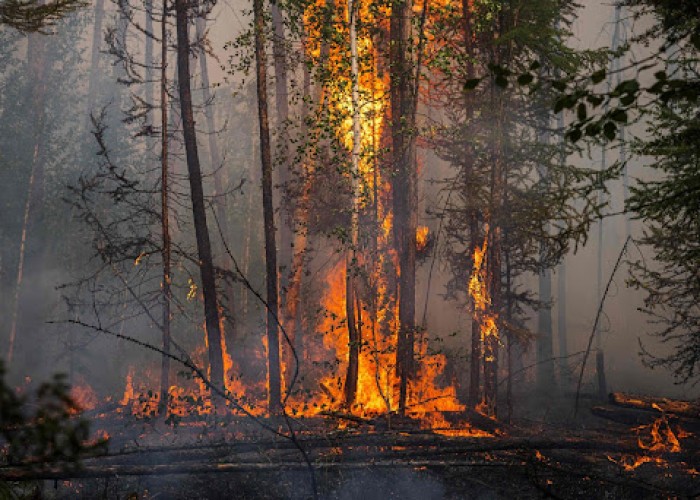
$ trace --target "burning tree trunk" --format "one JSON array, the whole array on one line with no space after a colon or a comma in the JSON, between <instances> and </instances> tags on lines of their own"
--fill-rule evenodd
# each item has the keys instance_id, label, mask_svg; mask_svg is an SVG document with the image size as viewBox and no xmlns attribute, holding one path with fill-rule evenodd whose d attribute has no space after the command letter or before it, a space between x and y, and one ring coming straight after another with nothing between
<instances>
[{"instance_id":1,"label":"burning tree trunk","mask_svg":"<svg viewBox=\"0 0 700 500\"><path fill-rule=\"evenodd\" d=\"M406 405L409 378L413 375L415 324L416 208L417 200L415 158L415 97L412 86L412 67L410 59L411 31L411 0L399 0L393 4L390 22L390 45L389 49L391 89L390 93L392 124L391 128L392 142L392 190L394 214L394 241L399 257L398 283L399 287L399 324L396 367L399 380L399 412L404 413Z\"/></svg>"},{"instance_id":2,"label":"burning tree trunk","mask_svg":"<svg viewBox=\"0 0 700 500\"><path fill-rule=\"evenodd\" d=\"M280 363L279 346L279 331L277 322L278 306L278 296L277 255L275 241L275 231L272 180L272 164L268 115L267 88L267 66L264 13L263 8L263 0L253 0L257 89L262 179L266 269L267 293L267 336L268 358L268 398L269 412L274 413L279 412L281 401Z\"/></svg>"},{"instance_id":3,"label":"burning tree trunk","mask_svg":"<svg viewBox=\"0 0 700 500\"><path fill-rule=\"evenodd\" d=\"M167 0L163 0L161 27L161 55L160 96L161 118L161 217L163 274L162 283L163 308L162 313L162 344L164 352L161 363L160 400L161 411L166 411L168 400L170 360L168 356L170 349L170 331L172 294L171 289L171 245L169 225L169 217L168 142L168 105L167 82L167 52L168 48L167 39Z\"/></svg>"},{"instance_id":4,"label":"burning tree trunk","mask_svg":"<svg viewBox=\"0 0 700 500\"><path fill-rule=\"evenodd\" d=\"M300 352L303 348L303 341L301 328L302 318L302 311L300 305L302 293L302 285L308 244L311 191L315 177L315 171L312 156L307 154L302 161L303 177L302 189L294 210L292 220L294 227L294 240L293 247L294 251L285 298L285 326L298 356L302 357ZM303 95L308 97L311 93L311 75L307 64L303 64ZM305 102L303 106L302 127L301 137L308 137L308 131L307 120L309 116L310 105ZM318 86L312 97L313 105L319 107L323 105L324 97L322 86ZM327 61L328 45L326 41L321 40L321 64ZM292 367L291 356L288 356L287 366L290 371L285 379L290 380ZM302 40L302 46L306 42Z\"/></svg>"},{"instance_id":5,"label":"burning tree trunk","mask_svg":"<svg viewBox=\"0 0 700 500\"><path fill-rule=\"evenodd\" d=\"M356 305L358 314L361 307L356 289L355 280L356 268L358 264L357 255L359 239L359 187L360 173L359 168L361 137L359 106L359 75L356 25L357 21L357 8L353 0L349 0L348 5L349 33L351 54L352 118L352 144L350 177L352 202L351 209L351 233L350 248L346 258L346 314L348 329L348 339L349 355L345 389L345 402L347 406L351 406L355 399L357 389L361 343L361 323L357 320Z\"/></svg>"},{"instance_id":6,"label":"burning tree trunk","mask_svg":"<svg viewBox=\"0 0 700 500\"><path fill-rule=\"evenodd\" d=\"M501 303L502 278L501 273L502 247L502 230L500 226L505 190L504 139L504 101L500 87L491 89L491 98L495 115L491 152L492 160L490 194L488 213L489 224L487 227L488 249L486 281L490 297L490 301L487 309L494 324L490 333L482 335L484 368L484 402L486 411L491 415L497 415L497 387L499 346L498 315Z\"/></svg>"},{"instance_id":7,"label":"burning tree trunk","mask_svg":"<svg viewBox=\"0 0 700 500\"><path fill-rule=\"evenodd\" d=\"M470 350L471 358L468 397L468 405L474 409L480 402L480 375L482 359L481 332L479 323L474 315L471 324L471 341ZM472 79L475 75L474 66L471 61L474 57L474 48L472 28L472 16L469 0L462 0L463 21L462 25L467 63L467 78ZM478 245L478 213L472 208L469 212L469 254L473 256ZM465 92L464 101L465 109L468 116L472 107L471 102L471 96ZM471 298L471 309L475 311L475 300ZM470 154L469 148L465 147L465 154ZM474 161L471 157L466 161Z\"/></svg>"},{"instance_id":8,"label":"burning tree trunk","mask_svg":"<svg viewBox=\"0 0 700 500\"><path fill-rule=\"evenodd\" d=\"M198 152L191 93L189 60L190 46L188 36L188 5L186 0L175 0L177 40L178 81L181 111L194 221L204 299L205 319L209 352L210 380L214 387L224 391L224 375L222 349L222 337L219 322L219 313L217 305L216 286L210 241L207 223L201 172ZM219 400L212 393L212 400Z\"/></svg>"}]
</instances>

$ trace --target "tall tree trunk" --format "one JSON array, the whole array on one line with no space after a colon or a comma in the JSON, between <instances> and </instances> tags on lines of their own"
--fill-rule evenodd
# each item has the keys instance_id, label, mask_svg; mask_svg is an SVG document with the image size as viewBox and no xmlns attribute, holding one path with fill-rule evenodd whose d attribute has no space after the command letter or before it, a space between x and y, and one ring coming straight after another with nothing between
<instances>
[{"instance_id":1,"label":"tall tree trunk","mask_svg":"<svg viewBox=\"0 0 700 500\"><path fill-rule=\"evenodd\" d=\"M492 162L489 210L488 248L487 265L487 288L490 292L491 299L490 312L497 320L502 302L502 231L500 219L503 215L503 201L505 197L504 130L504 101L501 89L493 87L491 91L492 108L495 115L492 145ZM491 415L497 415L497 405L499 341L498 334L488 336L483 340L484 372L484 401L487 412Z\"/></svg>"},{"instance_id":2,"label":"tall tree trunk","mask_svg":"<svg viewBox=\"0 0 700 500\"><path fill-rule=\"evenodd\" d=\"M204 300L205 320L208 345L211 383L221 390L225 389L222 350L222 337L219 322L219 313L217 304L215 276L204 200L201 169L200 167L192 102L189 61L190 46L188 36L188 4L186 0L175 0L177 37L178 82L183 130L194 220ZM212 393L212 400L217 407L222 402Z\"/></svg>"},{"instance_id":3,"label":"tall tree trunk","mask_svg":"<svg viewBox=\"0 0 700 500\"><path fill-rule=\"evenodd\" d=\"M552 277L550 268L541 268L538 277L538 298L541 303L538 312L538 335L536 339L537 387L542 394L547 394L555 387L553 351L552 313L551 309L552 293ZM549 145L549 126L548 109L542 109L541 125L545 131L539 135L539 143L545 147ZM549 181L546 166L539 166L538 173L541 181L546 185ZM540 251L543 255L545 251L544 242L540 242ZM543 266L545 256L541 255L540 265ZM550 225L546 224L545 231L549 230Z\"/></svg>"},{"instance_id":4,"label":"tall tree trunk","mask_svg":"<svg viewBox=\"0 0 700 500\"><path fill-rule=\"evenodd\" d=\"M216 136L216 128L213 110L213 102L208 70L207 55L203 48L199 54L200 69L202 82L204 103L204 113L207 124L210 165L214 173L214 193L217 197L215 205L218 220L221 226L221 231L226 239L231 237L228 219L226 198L224 194L226 190L222 161ZM225 310L227 314L226 318L231 330L229 338L233 340L235 336L236 318L234 285L231 281L227 281L224 286L224 298ZM206 30L206 20L199 16L196 20L196 35L198 40L203 40ZM230 271L230 262L227 258L225 268Z\"/></svg>"},{"instance_id":5,"label":"tall tree trunk","mask_svg":"<svg viewBox=\"0 0 700 500\"><path fill-rule=\"evenodd\" d=\"M352 119L353 140L352 144L350 180L351 188L351 236L350 247L346 256L346 317L348 329L348 337L349 355L345 389L345 403L349 408L355 400L357 388L359 369L359 360L361 344L361 326L357 321L355 306L356 300L359 308L359 299L356 292L355 277L358 264L359 222L359 189L360 173L359 169L361 138L359 103L359 77L357 35L357 8L353 0L348 0L348 8L349 32L351 53Z\"/></svg>"},{"instance_id":6,"label":"tall tree trunk","mask_svg":"<svg viewBox=\"0 0 700 500\"><path fill-rule=\"evenodd\" d=\"M566 274L567 267L566 262L566 257L565 255L559 266L557 274L557 326L558 354L560 358L559 367L559 375L562 386L567 387L570 383L572 374L569 367L568 356L567 305L567 300L566 285L567 281ZM564 125L563 114L560 113L557 119L557 126L560 136L560 148L559 159L560 165L564 165L567 159L565 139L564 138Z\"/></svg>"},{"instance_id":7,"label":"tall tree trunk","mask_svg":"<svg viewBox=\"0 0 700 500\"><path fill-rule=\"evenodd\" d=\"M309 243L310 203L311 191L316 175L315 159L310 152L312 148L307 145L307 152L302 160L303 178L302 190L297 199L292 216L293 240L293 255L286 289L284 306L285 326L287 332L300 360L303 358L303 348L304 344L302 324L303 320L301 303L304 271ZM326 95L322 84L316 85L312 96L311 85L311 73L306 60L303 65L303 95L312 97L309 104L305 99L302 105L301 136L304 140L308 140L309 134L307 122L310 112L311 106L315 106L320 110L324 104ZM322 38L321 43L319 67L327 64L329 55L329 44L327 38ZM287 349L287 369L286 380L291 380L293 365L291 349ZM331 11L328 6L333 4L333 0L328 0L325 15L330 19ZM306 46L306 37L302 33L302 41L305 57L308 57Z\"/></svg>"},{"instance_id":8,"label":"tall tree trunk","mask_svg":"<svg viewBox=\"0 0 700 500\"><path fill-rule=\"evenodd\" d=\"M404 414L408 392L408 381L413 376L415 325L416 207L417 202L415 158L415 105L413 91L412 65L410 58L412 9L410 0L399 0L392 5L390 24L390 46L389 50L391 87L390 92L392 123L392 189L394 216L394 241L399 257L399 329L397 343L397 373L399 380L399 412Z\"/></svg>"},{"instance_id":9,"label":"tall tree trunk","mask_svg":"<svg viewBox=\"0 0 700 500\"><path fill-rule=\"evenodd\" d=\"M44 132L46 95L47 91L46 79L47 59L47 40L44 34L32 33L29 37L27 53L27 81L31 84L29 113L33 128L31 164L21 231L17 272L15 283L7 358L8 366L13 360L18 328L22 321L23 311L28 307L24 282L27 268L32 269L32 264L26 265L35 249L31 248L43 204L44 186L44 151L46 142L42 136ZM38 361L37 354L42 344L27 337L23 342L27 345L33 345L31 350L34 354L30 360ZM35 336L34 331L28 331L26 336ZM29 368L32 364L22 363L25 368Z\"/></svg>"},{"instance_id":10,"label":"tall tree trunk","mask_svg":"<svg viewBox=\"0 0 700 500\"><path fill-rule=\"evenodd\" d=\"M483 361L483 356L480 327L478 320L473 314L471 324L470 363L468 398L467 402L470 407L475 408L480 402L480 374ZM474 78L475 74L474 65L470 62L474 56L474 52L472 28L472 18L469 0L462 0L463 21L462 26L465 51L467 58L467 79ZM478 214L476 210L472 209L468 213L469 221L469 255L473 256L478 245L480 236L479 229ZM472 96L465 91L464 97L465 115L467 120L472 111ZM466 161L474 161L468 145L465 145L465 155L469 155ZM474 301L470 300L470 309L475 310ZM470 178L471 167L467 167L469 170L466 177Z\"/></svg>"},{"instance_id":11,"label":"tall tree trunk","mask_svg":"<svg viewBox=\"0 0 700 500\"><path fill-rule=\"evenodd\" d=\"M279 345L279 331L277 322L278 308L278 293L277 254L276 250L272 177L272 163L268 113L267 90L267 62L265 32L265 24L263 8L263 0L253 0L257 89L262 177L263 205L267 291L267 330L268 352L268 404L270 413L276 413L280 412L281 398L280 364Z\"/></svg>"},{"instance_id":12,"label":"tall tree trunk","mask_svg":"<svg viewBox=\"0 0 700 500\"><path fill-rule=\"evenodd\" d=\"M168 356L170 349L171 302L172 298L171 285L171 245L169 225L169 211L168 132L167 55L168 46L167 41L167 0L163 0L161 28L160 108L161 112L161 204L162 258L163 267L162 288L163 305L162 316L162 345L164 353L161 362L160 400L161 410L163 414L167 411L169 388L170 359Z\"/></svg>"},{"instance_id":13,"label":"tall tree trunk","mask_svg":"<svg viewBox=\"0 0 700 500\"><path fill-rule=\"evenodd\" d=\"M150 106L153 106L153 39L154 35L153 26L153 0L145 0L144 4L145 6L145 51L144 55L145 75L145 100L146 104L149 108L146 117L146 126L152 126L153 120L152 112Z\"/></svg>"},{"instance_id":14,"label":"tall tree trunk","mask_svg":"<svg viewBox=\"0 0 700 500\"><path fill-rule=\"evenodd\" d=\"M564 260L559 266L557 276L557 323L558 345L558 356L560 357L559 368L559 375L562 385L566 387L571 380L571 373L568 362L568 342L567 319L566 272L566 261Z\"/></svg>"},{"instance_id":15,"label":"tall tree trunk","mask_svg":"<svg viewBox=\"0 0 700 500\"><path fill-rule=\"evenodd\" d=\"M86 129L89 129L91 125L90 120L90 114L92 113L96 98L97 90L97 80L100 73L98 69L102 36L102 23L104 15L104 0L96 0L94 8L93 33L92 37L91 58L90 71L88 87L88 94L86 120Z\"/></svg>"},{"instance_id":16,"label":"tall tree trunk","mask_svg":"<svg viewBox=\"0 0 700 500\"><path fill-rule=\"evenodd\" d=\"M288 77L286 51L286 40L283 15L279 7L279 0L273 0L271 4L271 16L274 34L272 42L275 79L275 101L278 135L278 142L276 150L280 160L278 167L280 191L279 244L279 252L278 265L280 269L280 279L279 288L283 300L287 291L290 277L293 272L291 268L293 257L293 229L289 203L284 194L290 179L291 160L290 156L289 137L287 131L289 116L288 90Z\"/></svg>"}]
</instances>

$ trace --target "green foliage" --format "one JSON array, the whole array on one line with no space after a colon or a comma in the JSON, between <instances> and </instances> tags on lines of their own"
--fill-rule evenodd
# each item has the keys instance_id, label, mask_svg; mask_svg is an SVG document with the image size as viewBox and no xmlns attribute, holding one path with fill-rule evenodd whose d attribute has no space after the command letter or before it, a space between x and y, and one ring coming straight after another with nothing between
<instances>
[{"instance_id":1,"label":"green foliage","mask_svg":"<svg viewBox=\"0 0 700 500\"><path fill-rule=\"evenodd\" d=\"M647 17L655 20L646 32L636 36L635 41L649 46L651 41L661 42L658 50L634 65L638 76L622 81L614 87L598 86L608 75L605 69L597 69L591 73L578 72L549 83L559 94L554 103L554 112L575 111L575 117L566 134L569 141L594 140L615 141L621 127L644 118L650 124L647 131L649 139L638 139L634 145L635 154L654 158L650 166L657 174L654 181L641 181L633 187L626 210L645 223L644 233L637 242L653 251L653 260L631 263L632 276L631 285L646 292L644 311L651 316L658 337L673 348L670 354L659 357L642 347L642 352L648 365L669 367L679 382L697 381L700 375L700 199L700 121L699 117L700 81L697 75L696 64L700 47L700 1L644 0L628 0L623 4L634 8L631 13L633 18ZM654 70L652 83L646 84L641 74Z\"/></svg>"},{"instance_id":2,"label":"green foliage","mask_svg":"<svg viewBox=\"0 0 700 500\"><path fill-rule=\"evenodd\" d=\"M36 32L46 32L46 29L54 26L56 22L72 12L89 4L84 0L55 0L44 3L37 0L2 0L0 3L0 23L25 33Z\"/></svg>"},{"instance_id":3,"label":"green foliage","mask_svg":"<svg viewBox=\"0 0 700 500\"><path fill-rule=\"evenodd\" d=\"M441 213L446 233L445 255L454 274L447 291L448 298L464 297L472 267L470 244L482 244L484 222L500 229L503 235L502 248L504 267L502 307L508 307L513 320L525 312L523 305L539 305L530 290L518 290L505 284L525 273L537 273L556 264L572 245L585 241L587 227L599 208L595 199L597 180L592 172L566 165L562 158L564 145L551 138L552 125L547 111L552 89L539 83L544 79L585 64L590 55L574 52L560 42L566 38L570 6L559 2L536 2L522 3L501 1L497 10L501 15L495 19L475 6L470 12L472 33L470 43L464 43L464 20L458 11L453 24L444 23L455 31L432 34L436 38L441 35L447 48L442 51L440 65L431 67L446 74L442 83L447 123L433 127L433 141L438 155L453 166L456 174L446 182L445 208ZM493 183L502 185L501 199L494 199ZM450 72L445 72L445 60L451 61ZM565 103L572 108L576 103L571 99Z\"/></svg>"},{"instance_id":4,"label":"green foliage","mask_svg":"<svg viewBox=\"0 0 700 500\"><path fill-rule=\"evenodd\" d=\"M676 97L671 102L658 104L653 111L649 132L652 140L637 143L637 153L654 157L652 167L661 174L660 179L640 183L632 189L632 195L628 201L628 209L646 223L646 228L639 242L653 250L655 258L650 262L641 261L632 264L632 285L646 292L645 310L652 318L652 322L660 328L654 333L674 348L670 355L659 357L642 349L649 366L664 366L670 368L679 382L697 381L700 376L700 120L698 113L697 95L686 99Z\"/></svg>"},{"instance_id":5,"label":"green foliage","mask_svg":"<svg viewBox=\"0 0 700 500\"><path fill-rule=\"evenodd\" d=\"M75 417L81 410L70 394L70 389L62 375L55 375L51 381L40 385L30 401L26 396L19 396L5 381L5 367L0 359L0 451L8 464L18 465L56 461L78 462L81 457L103 450L107 441L101 439L90 444L89 422Z\"/></svg>"}]
</instances>

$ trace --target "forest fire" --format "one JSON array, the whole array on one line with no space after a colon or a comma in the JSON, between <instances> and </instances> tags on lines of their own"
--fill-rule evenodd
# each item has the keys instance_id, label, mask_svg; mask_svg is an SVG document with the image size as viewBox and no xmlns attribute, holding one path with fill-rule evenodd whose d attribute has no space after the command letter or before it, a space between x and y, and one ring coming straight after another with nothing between
<instances>
[{"instance_id":1,"label":"forest fire","mask_svg":"<svg viewBox=\"0 0 700 500\"><path fill-rule=\"evenodd\" d=\"M693 398L700 365L696 192L698 184L698 19L688 2L621 1L612 6L551 0L494 1L249 0L251 4L151 0L0 2L0 137L2 220L0 231L0 315L7 319L0 370L0 493L19 498L407 498L592 498L699 497L700 405ZM594 25L611 29L610 47L589 39ZM603 9L613 18L601 24Z\"/></svg>"}]
</instances>

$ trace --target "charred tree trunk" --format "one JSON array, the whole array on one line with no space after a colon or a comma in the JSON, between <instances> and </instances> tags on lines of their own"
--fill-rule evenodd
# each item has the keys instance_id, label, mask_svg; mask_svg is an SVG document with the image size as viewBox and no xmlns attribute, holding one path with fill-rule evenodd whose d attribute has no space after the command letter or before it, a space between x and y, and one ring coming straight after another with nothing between
<instances>
[{"instance_id":1,"label":"charred tree trunk","mask_svg":"<svg viewBox=\"0 0 700 500\"><path fill-rule=\"evenodd\" d=\"M215 207L219 223L224 237L230 237L230 229L227 216L225 191L226 191L221 157L216 136L216 129L213 108L213 98L210 84L206 51L202 49L198 55L199 59L203 91L205 117L207 124L209 153L210 157L210 166L214 173L214 190L217 197ZM235 335L236 320L234 287L232 282L227 281L224 286L224 301L227 322L230 326L231 330L229 338L233 339ZM206 20L199 16L196 20L196 35L199 41L203 40L206 30ZM226 260L226 269L230 271L230 261Z\"/></svg>"},{"instance_id":2,"label":"charred tree trunk","mask_svg":"<svg viewBox=\"0 0 700 500\"><path fill-rule=\"evenodd\" d=\"M417 200L415 158L415 97L413 93L412 67L410 57L411 33L411 0L399 0L393 4L390 22L390 93L392 124L391 128L392 140L392 189L394 216L394 241L399 257L399 329L397 343L397 373L399 380L399 412L404 414L408 393L408 383L413 374L414 365L415 311L416 221L416 206Z\"/></svg>"},{"instance_id":3,"label":"charred tree trunk","mask_svg":"<svg viewBox=\"0 0 700 500\"><path fill-rule=\"evenodd\" d=\"M352 144L350 180L351 190L351 235L350 248L346 257L346 314L348 329L348 350L349 354L345 390L345 403L349 408L354 401L357 389L359 369L359 361L361 345L361 326L358 322L355 306L359 307L359 298L357 294L355 282L358 263L359 225L359 188L360 174L359 169L361 137L359 106L359 77L357 35L357 8L353 0L349 0L348 5L349 32L351 53L352 119L353 140Z\"/></svg>"},{"instance_id":4,"label":"charred tree trunk","mask_svg":"<svg viewBox=\"0 0 700 500\"><path fill-rule=\"evenodd\" d=\"M470 366L468 397L468 407L475 408L480 402L480 375L483 358L480 325L474 316L471 323ZM475 74L474 67L470 61L474 56L474 52L472 28L472 19L469 0L462 0L463 20L462 25L465 49L467 57L467 78L474 78ZM479 233L478 215L475 209L469 209L469 244L468 249L470 256L473 256L478 245ZM472 97L465 91L464 102L467 118L470 114L472 105ZM465 161L473 161L468 144L465 148L465 154L469 156ZM475 307L473 299L469 307L474 311Z\"/></svg>"},{"instance_id":5,"label":"charred tree trunk","mask_svg":"<svg viewBox=\"0 0 700 500\"><path fill-rule=\"evenodd\" d=\"M169 388L170 359L168 355L170 351L171 302L172 298L171 283L171 244L169 224L169 190L168 153L168 123L167 62L167 0L163 0L161 28L160 104L161 114L161 204L162 258L163 266L162 289L163 304L162 319L162 344L164 353L161 362L160 399L161 413L167 411Z\"/></svg>"},{"instance_id":6,"label":"charred tree trunk","mask_svg":"<svg viewBox=\"0 0 700 500\"><path fill-rule=\"evenodd\" d=\"M491 91L492 110L495 114L494 119L493 141L491 150L492 158L491 183L490 187L489 214L487 272L487 285L491 298L490 311L499 325L498 317L502 302L502 235L501 218L503 214L503 201L505 197L504 132L504 101L501 89L494 86ZM486 411L491 415L497 415L497 379L498 373L499 341L498 332L488 335L483 339L484 381L484 400Z\"/></svg>"},{"instance_id":7,"label":"charred tree trunk","mask_svg":"<svg viewBox=\"0 0 700 500\"><path fill-rule=\"evenodd\" d=\"M271 414L280 412L281 396L280 364L279 345L279 331L277 322L278 304L277 250L276 252L272 176L272 162L268 113L267 88L267 62L263 0L253 0L257 89L262 179L267 291L267 331L268 353L268 403Z\"/></svg>"},{"instance_id":8,"label":"charred tree trunk","mask_svg":"<svg viewBox=\"0 0 700 500\"><path fill-rule=\"evenodd\" d=\"M178 81L182 121L194 221L202 284L208 345L211 383L220 390L225 389L222 350L222 337L219 322L219 313L217 304L215 275L204 201L204 196L194 120L190 79L189 57L190 47L188 36L188 4L186 0L175 0L177 40ZM221 400L212 394L212 399L222 405Z\"/></svg>"},{"instance_id":9,"label":"charred tree trunk","mask_svg":"<svg viewBox=\"0 0 700 500\"><path fill-rule=\"evenodd\" d=\"M311 152L312 148L307 145L308 150L302 161L302 170L303 180L301 193L298 197L292 216L292 224L294 231L294 251L285 298L285 327L299 359L303 358L304 341L302 328L303 320L303 311L300 305L303 293L303 279L309 243L309 238L311 207L311 192L316 176L316 160ZM316 84L312 96L311 75L308 64L304 63L303 68L303 95L311 97L311 103L304 102L303 106L302 129L301 137L310 140L307 120L310 114L311 105L319 110L323 108L326 97L323 84ZM328 62L329 56L329 43L326 37L322 37L320 44L320 58L319 65L322 69ZM286 380L291 380L291 373L293 369L293 362L290 347L287 351L287 365L289 372ZM325 12L327 25L331 20L333 1L328 0ZM302 33L302 46L306 46L306 38Z\"/></svg>"}]
</instances>

